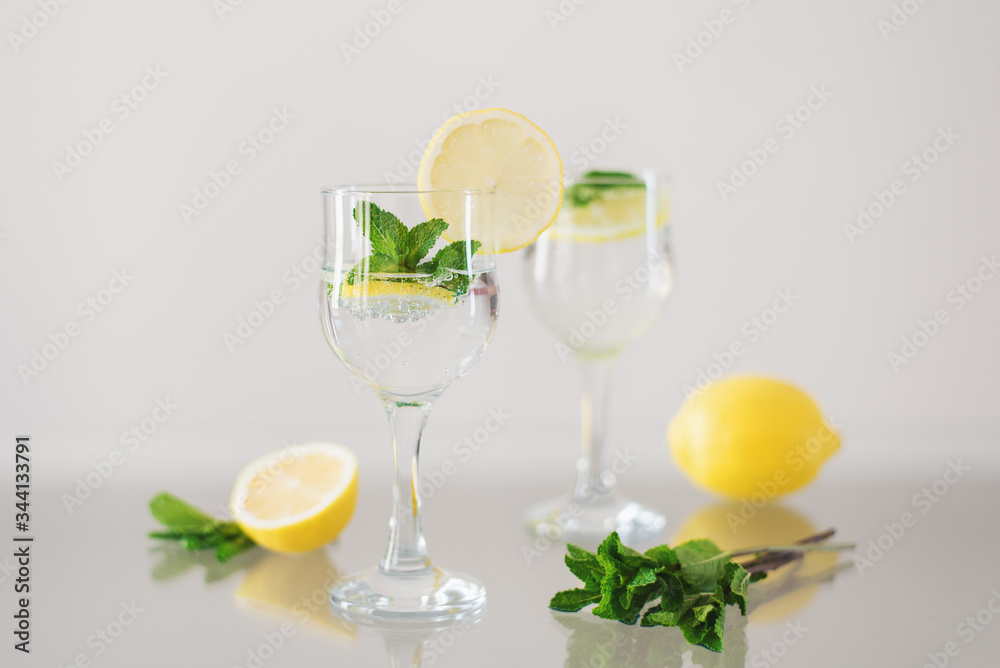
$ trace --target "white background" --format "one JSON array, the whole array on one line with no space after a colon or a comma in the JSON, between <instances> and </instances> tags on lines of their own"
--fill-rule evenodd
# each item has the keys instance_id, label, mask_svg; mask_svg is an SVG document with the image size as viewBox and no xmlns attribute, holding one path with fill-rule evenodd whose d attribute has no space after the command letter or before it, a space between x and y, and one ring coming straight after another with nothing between
<instances>
[{"instance_id":1,"label":"white background","mask_svg":"<svg viewBox=\"0 0 1000 668\"><path fill-rule=\"evenodd\" d=\"M528 115L554 138L570 171L610 119L627 126L591 166L636 169L652 165L674 176L675 293L659 322L620 357L612 413L619 434L642 434L644 448L659 451L662 432L688 384L734 341L748 342L742 326L769 306L777 289L789 289L799 300L728 370L773 374L800 384L844 430L846 457L906 449L909 434L991 434L1000 424L999 280L988 282L960 311L947 295L1000 249L996 185L1000 179L1000 58L996 38L1000 4L983 0L928 2L886 39L877 23L890 17L893 2L585 2L557 22L558 3L516 0L500 3L401 0L401 11L361 50L347 58L343 49L387 2L247 1L221 15L210 0L70 2L16 50L9 36L40 8L33 0L7 0L0 11L0 138L0 416L10 431L65 429L61 446L70 461L91 459L117 446L120 432L150 416L157 399L169 398L180 407L161 430L229 468L286 437L323 438L357 445L358 434L385 438L380 407L367 389L358 393L323 339L316 315L316 274L298 289L282 277L313 252L320 227L319 188L336 183L382 181L436 129L456 104L506 107ZM501 407L513 416L499 459L532 456L516 434L552 433L553 448L572 453L578 416L578 377L527 309L519 252L501 260L502 310L498 335L482 363L442 398L431 423L450 439L481 425L489 408ZM771 136L781 147L743 187L723 201L717 183ZM178 212L227 160L242 160L242 172L188 223ZM897 177L907 186L888 211L852 243L843 229ZM249 339L231 352L222 338L275 289L287 298ZM887 358L938 309L947 309L949 320L914 358L894 371ZM61 182L52 165L106 117L115 129ZM266 125L274 108L286 108L295 118L251 163L239 152L240 142ZM929 146L943 127L960 137L916 183L901 171L906 161ZM82 332L25 383L17 370L72 321ZM833 94L791 138L782 137L774 124L807 100L814 85ZM90 323L77 309L123 268L135 279ZM674 59L725 8L736 18L692 62L679 68ZM168 76L123 120L111 105L143 80L146 67L160 68Z\"/></svg>"}]
</instances>

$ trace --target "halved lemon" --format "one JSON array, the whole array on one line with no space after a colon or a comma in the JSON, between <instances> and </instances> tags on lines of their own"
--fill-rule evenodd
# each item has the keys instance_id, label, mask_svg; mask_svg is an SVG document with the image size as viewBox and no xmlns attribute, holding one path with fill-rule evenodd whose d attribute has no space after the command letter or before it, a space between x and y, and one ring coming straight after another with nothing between
<instances>
[{"instance_id":1,"label":"halved lemon","mask_svg":"<svg viewBox=\"0 0 1000 668\"><path fill-rule=\"evenodd\" d=\"M482 253L503 253L517 250L530 244L554 222L562 203L563 179L562 162L554 143L545 132L523 115L502 108L493 108L463 113L450 118L434 135L422 159L418 175L418 186L423 190L483 189L495 192L488 211L475 212L469 230L455 224L444 233L449 241L468 238L482 241ZM465 198L444 192L422 195L422 203L427 216L441 218L449 222L466 221Z\"/></svg>"},{"instance_id":2,"label":"halved lemon","mask_svg":"<svg viewBox=\"0 0 1000 668\"><path fill-rule=\"evenodd\" d=\"M233 490L230 506L234 519L244 532L258 545L277 552L303 552L315 549L333 540L347 525L354 511L357 495L358 464L355 455L346 447L330 443L309 443L270 453L252 462L239 475Z\"/></svg>"}]
</instances>

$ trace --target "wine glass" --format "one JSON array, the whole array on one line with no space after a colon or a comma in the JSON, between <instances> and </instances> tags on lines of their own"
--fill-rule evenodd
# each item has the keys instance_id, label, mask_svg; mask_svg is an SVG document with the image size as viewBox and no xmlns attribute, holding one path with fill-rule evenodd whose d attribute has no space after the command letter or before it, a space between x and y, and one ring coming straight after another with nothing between
<instances>
[{"instance_id":1,"label":"wine glass","mask_svg":"<svg viewBox=\"0 0 1000 668\"><path fill-rule=\"evenodd\" d=\"M494 254L469 238L473 223L484 214L490 193L470 190L422 191L413 185L340 186L323 190L325 251L320 290L321 319L326 339L340 360L374 391L386 410L392 435L393 457L393 506L387 550L379 566L332 587L331 604L355 620L446 619L472 613L485 604L484 586L468 577L442 571L430 562L421 526L418 459L422 433L435 400L455 380L469 371L483 357L495 331L499 300ZM430 197L452 201L455 220L427 220L424 205Z\"/></svg>"},{"instance_id":2,"label":"wine glass","mask_svg":"<svg viewBox=\"0 0 1000 668\"><path fill-rule=\"evenodd\" d=\"M562 209L555 223L528 249L524 266L530 302L538 318L557 339L556 352L563 360L574 357L582 373L582 453L578 461L576 481L572 492L531 509L526 518L531 529L546 536L580 540L602 538L612 531L638 541L651 539L665 526L664 516L622 497L615 488L616 479L634 464L625 457L614 458L607 445L606 432L610 371L621 349L652 326L669 295L673 280L668 238L667 207L664 185L652 171L639 177L623 172L590 172L567 184Z\"/></svg>"}]
</instances>

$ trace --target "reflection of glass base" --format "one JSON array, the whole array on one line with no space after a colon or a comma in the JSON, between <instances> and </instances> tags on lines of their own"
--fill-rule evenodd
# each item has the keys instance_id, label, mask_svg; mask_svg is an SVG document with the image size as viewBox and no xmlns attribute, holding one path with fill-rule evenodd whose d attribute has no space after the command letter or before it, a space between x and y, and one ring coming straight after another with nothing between
<instances>
[{"instance_id":1,"label":"reflection of glass base","mask_svg":"<svg viewBox=\"0 0 1000 668\"><path fill-rule=\"evenodd\" d=\"M621 538L639 542L654 539L664 527L666 522L664 516L632 501L621 499L614 495L602 496L589 503L584 500L576 500L569 494L540 505L528 512L526 517L528 525L536 534L552 539L570 541L577 540L600 541L613 531L617 531Z\"/></svg>"},{"instance_id":2,"label":"reflection of glass base","mask_svg":"<svg viewBox=\"0 0 1000 668\"><path fill-rule=\"evenodd\" d=\"M484 606L486 599L485 588L478 582L468 577L447 573L433 567L427 570L405 575L388 573L380 568L371 569L334 586L330 591L331 606L350 620L363 623L376 621L437 620L459 619L474 614Z\"/></svg>"}]
</instances>

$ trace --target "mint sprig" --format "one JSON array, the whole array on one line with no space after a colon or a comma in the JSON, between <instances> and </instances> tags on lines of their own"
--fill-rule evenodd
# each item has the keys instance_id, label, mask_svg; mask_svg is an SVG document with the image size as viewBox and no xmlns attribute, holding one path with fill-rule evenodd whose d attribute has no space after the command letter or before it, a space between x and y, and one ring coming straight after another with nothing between
<instances>
[{"instance_id":1,"label":"mint sprig","mask_svg":"<svg viewBox=\"0 0 1000 668\"><path fill-rule=\"evenodd\" d=\"M645 182L640 178L629 172L592 170L587 172L581 177L579 181L594 180L608 180L604 183L592 183L578 182L571 185L566 191L564 199L574 207L583 207L602 197L609 191L620 188L645 188Z\"/></svg>"},{"instance_id":2,"label":"mint sprig","mask_svg":"<svg viewBox=\"0 0 1000 668\"><path fill-rule=\"evenodd\" d=\"M854 545L821 543L833 534L833 529L801 540L792 545L769 546L739 551L723 551L712 541L705 539L692 540L672 548L667 545L658 546L641 553L624 545L615 531L599 545L596 554L568 543L565 564L583 583L584 587L558 592L550 601L549 608L565 612L575 612L595 603L593 615L631 625L640 620L642 626L678 626L688 642L716 652L722 652L726 607L735 604L743 615L747 614L748 585L765 577L767 572L800 558L808 551L851 549ZM750 561L739 563L733 558L754 555ZM647 609L646 605L658 598L658 602Z\"/></svg>"},{"instance_id":3,"label":"mint sprig","mask_svg":"<svg viewBox=\"0 0 1000 668\"><path fill-rule=\"evenodd\" d=\"M245 534L235 522L217 520L173 495L164 492L157 495L150 501L150 509L154 518L166 527L166 531L149 532L149 537L165 540L174 540L190 551L206 549L214 549L217 560L223 562L254 547L255 543Z\"/></svg>"},{"instance_id":4,"label":"mint sprig","mask_svg":"<svg viewBox=\"0 0 1000 668\"><path fill-rule=\"evenodd\" d=\"M470 258L481 246L481 242L475 240L454 242L440 249L430 261L422 262L449 224L442 219L434 218L409 228L393 214L370 202L359 202L351 214L371 244L371 253L349 271L346 278L347 284L352 285L359 280L367 280L368 274L402 274L388 279L401 282L418 279L408 278L404 274L422 274L428 276L433 283L451 291L456 299L467 292L470 282L469 276L458 272L467 272L470 268ZM332 284L328 288L328 296L332 296L334 288Z\"/></svg>"}]
</instances>

